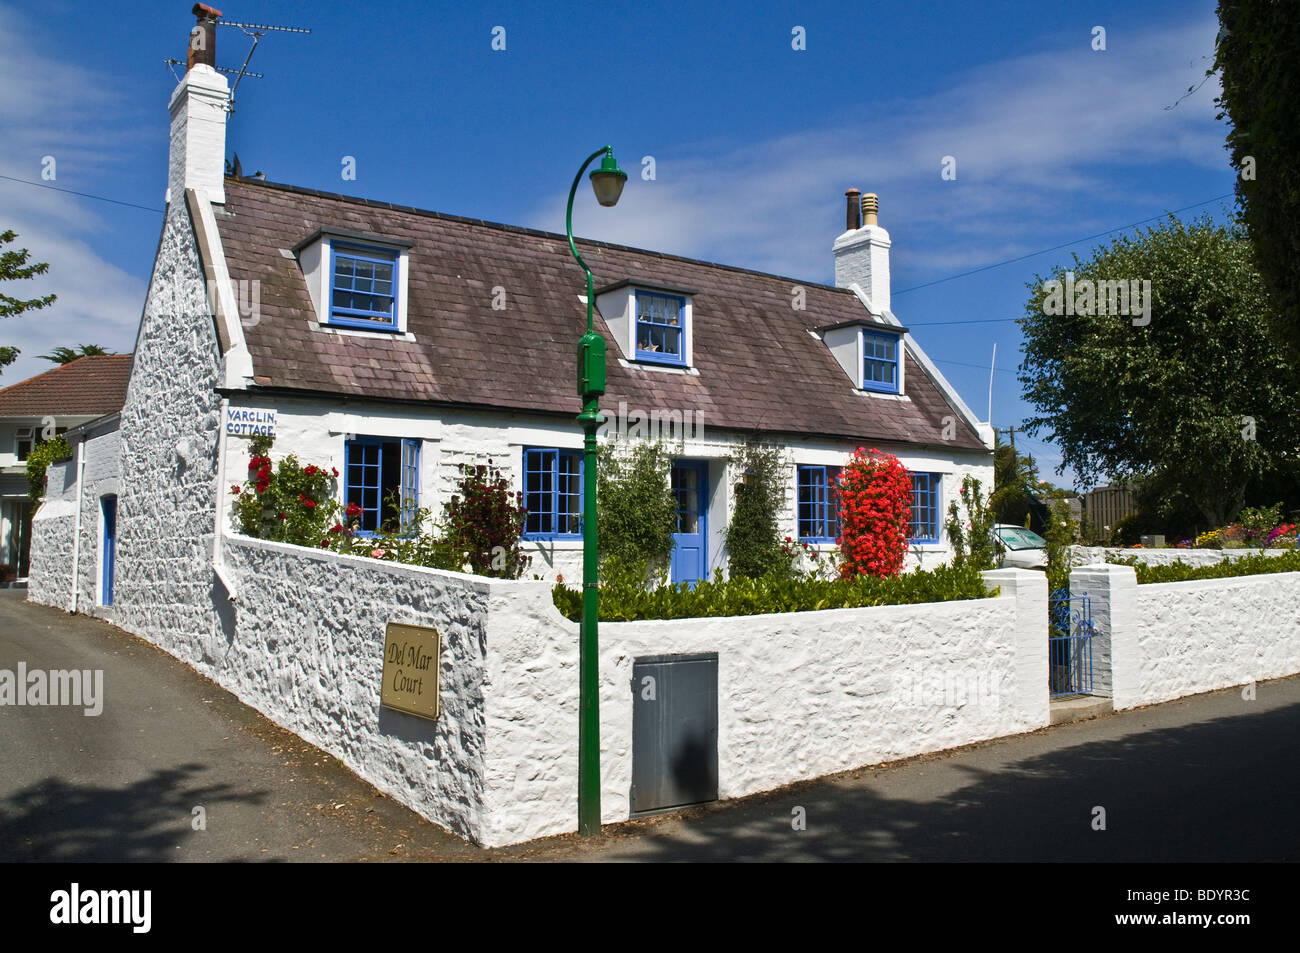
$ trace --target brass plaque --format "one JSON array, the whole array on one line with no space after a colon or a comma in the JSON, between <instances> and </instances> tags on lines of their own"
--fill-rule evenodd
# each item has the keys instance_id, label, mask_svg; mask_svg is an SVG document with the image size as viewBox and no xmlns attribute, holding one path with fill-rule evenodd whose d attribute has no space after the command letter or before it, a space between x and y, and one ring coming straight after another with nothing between
<instances>
[{"instance_id":1,"label":"brass plaque","mask_svg":"<svg viewBox=\"0 0 1300 953\"><path fill-rule=\"evenodd\" d=\"M439 680L440 637L436 628L389 622L386 629L382 676L381 701L382 706L435 721L439 711Z\"/></svg>"}]
</instances>

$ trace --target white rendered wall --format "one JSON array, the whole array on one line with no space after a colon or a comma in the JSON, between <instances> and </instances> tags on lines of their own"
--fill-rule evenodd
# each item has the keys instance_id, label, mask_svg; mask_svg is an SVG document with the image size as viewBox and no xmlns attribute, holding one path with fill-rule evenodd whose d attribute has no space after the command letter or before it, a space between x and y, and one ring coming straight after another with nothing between
<instances>
[{"instance_id":1,"label":"white rendered wall","mask_svg":"<svg viewBox=\"0 0 1300 953\"><path fill-rule=\"evenodd\" d=\"M1094 638L1108 640L1114 708L1131 708L1238 685L1300 673L1300 573L1293 572L1171 583L1138 585L1132 566L1094 565L1072 571L1072 589L1077 575L1089 591L1097 633Z\"/></svg>"},{"instance_id":2,"label":"white rendered wall","mask_svg":"<svg viewBox=\"0 0 1300 953\"><path fill-rule=\"evenodd\" d=\"M1225 560L1234 561L1250 556L1260 555L1275 556L1291 551L1287 549L1190 549L1170 548L1152 549L1142 548L1071 546L1070 551L1070 566L1080 566L1101 563L1112 557L1136 557L1139 563L1146 565L1165 565L1181 562L1194 567L1199 567L1219 564Z\"/></svg>"}]
</instances>

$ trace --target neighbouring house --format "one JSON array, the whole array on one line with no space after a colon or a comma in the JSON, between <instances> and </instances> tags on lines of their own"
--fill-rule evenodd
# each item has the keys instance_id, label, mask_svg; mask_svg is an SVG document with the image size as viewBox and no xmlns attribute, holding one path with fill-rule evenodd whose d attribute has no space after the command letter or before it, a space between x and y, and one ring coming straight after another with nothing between
<instances>
[{"instance_id":1,"label":"neighbouring house","mask_svg":"<svg viewBox=\"0 0 1300 953\"><path fill-rule=\"evenodd\" d=\"M36 523L54 536L111 525L116 573L111 595L119 622L207 632L223 603L219 537L234 531L228 488L246 479L250 434L274 433L274 451L339 470L339 497L361 507L366 531L386 523L388 497L441 512L464 465L493 461L525 496L530 574L577 577L581 563L581 467L575 348L585 322L584 282L561 235L225 174L229 83L213 66L217 12L198 4L198 30L211 33L172 95L167 210L139 333L129 390L112 440L120 449L120 486L113 517L86 518L87 494L70 469L56 496L71 509L51 505ZM578 242L596 276L597 327L608 346L607 435L666 437L677 455L671 479L681 505L671 578L690 582L726 568L725 532L738 483L743 480L727 458L753 437L780 448L786 462L784 533L829 549L837 533L832 479L858 446L897 454L915 479L911 565L937 565L952 554L943 528L944 510L967 473L991 487L993 434L968 408L890 308L889 235L878 223L877 197L849 190L846 230L829 235L836 283L832 286L603 242ZM53 563L41 568L51 586L70 571ZM102 553L109 540L91 539L89 549Z\"/></svg>"},{"instance_id":2,"label":"neighbouring house","mask_svg":"<svg viewBox=\"0 0 1300 953\"><path fill-rule=\"evenodd\" d=\"M125 399L132 355L98 355L79 358L33 377L0 389L0 585L27 578L32 524L26 462L33 449L47 439L121 409Z\"/></svg>"}]
</instances>

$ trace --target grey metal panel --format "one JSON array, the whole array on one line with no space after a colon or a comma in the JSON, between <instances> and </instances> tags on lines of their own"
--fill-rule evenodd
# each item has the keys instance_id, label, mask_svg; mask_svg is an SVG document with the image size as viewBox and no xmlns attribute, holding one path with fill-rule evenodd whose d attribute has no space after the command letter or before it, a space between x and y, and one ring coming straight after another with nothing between
<instances>
[{"instance_id":1,"label":"grey metal panel","mask_svg":"<svg viewBox=\"0 0 1300 953\"><path fill-rule=\"evenodd\" d=\"M718 653L706 653L697 655L659 656L637 659L633 668L633 774L631 796L631 813L643 813L717 800L718 788ZM647 691L647 678L653 678L653 693Z\"/></svg>"}]
</instances>

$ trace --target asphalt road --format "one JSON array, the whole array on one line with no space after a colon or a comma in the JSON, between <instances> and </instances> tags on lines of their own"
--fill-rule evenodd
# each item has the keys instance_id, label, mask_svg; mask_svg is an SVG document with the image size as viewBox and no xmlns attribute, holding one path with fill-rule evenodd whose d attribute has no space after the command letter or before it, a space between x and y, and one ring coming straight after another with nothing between
<instances>
[{"instance_id":1,"label":"asphalt road","mask_svg":"<svg viewBox=\"0 0 1300 953\"><path fill-rule=\"evenodd\" d=\"M26 604L22 590L0 590L0 669L104 669L106 703L102 715L87 718L79 708L0 707L0 860L277 861L363 860L530 861L1283 861L1300 859L1300 814L1293 809L1300 782L1300 676L1259 684L1254 701L1235 689L856 771L739 801L612 826L596 839L567 835L492 852L472 848L375 791L331 757L287 734L175 659L101 621ZM203 807L207 829L194 830L194 807ZM1105 830L1096 829L1098 807L1104 809Z\"/></svg>"}]
</instances>

